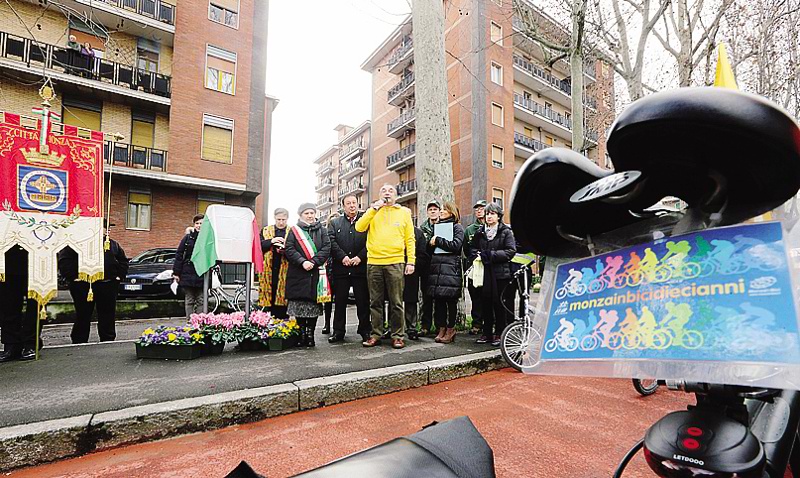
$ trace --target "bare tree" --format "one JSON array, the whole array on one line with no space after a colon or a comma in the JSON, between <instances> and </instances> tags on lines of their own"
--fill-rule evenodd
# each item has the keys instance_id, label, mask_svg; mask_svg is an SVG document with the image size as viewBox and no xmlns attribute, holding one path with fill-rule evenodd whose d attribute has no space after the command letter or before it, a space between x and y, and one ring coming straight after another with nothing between
<instances>
[{"instance_id":1,"label":"bare tree","mask_svg":"<svg viewBox=\"0 0 800 478\"><path fill-rule=\"evenodd\" d=\"M733 3L733 0L698 0L690 4L688 0L669 0L664 13L661 28L654 29L653 33L663 47L676 61L679 86L692 86L695 75L701 62L711 60L721 22L726 12Z\"/></svg>"},{"instance_id":2,"label":"bare tree","mask_svg":"<svg viewBox=\"0 0 800 478\"><path fill-rule=\"evenodd\" d=\"M594 0L593 14L588 21L591 33L611 56L607 62L625 83L630 102L640 98L645 94L644 74L646 63L647 44L656 25L665 12L670 0Z\"/></svg>"},{"instance_id":3,"label":"bare tree","mask_svg":"<svg viewBox=\"0 0 800 478\"><path fill-rule=\"evenodd\" d=\"M573 150L581 152L590 148L585 132L584 87L584 66L587 50L585 43L587 0L565 0L569 12L571 29L567 36L560 30L524 0L515 0L513 7L514 14L520 21L516 24L526 36L541 44L544 48L545 56L551 56L548 62L551 66L557 61L567 58L570 64L571 88L572 141Z\"/></svg>"}]
</instances>

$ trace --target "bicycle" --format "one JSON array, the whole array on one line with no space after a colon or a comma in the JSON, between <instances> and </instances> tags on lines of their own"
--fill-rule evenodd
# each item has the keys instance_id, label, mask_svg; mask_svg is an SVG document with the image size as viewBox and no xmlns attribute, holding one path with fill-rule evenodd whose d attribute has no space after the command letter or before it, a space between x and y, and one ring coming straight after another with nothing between
<instances>
[{"instance_id":1,"label":"bicycle","mask_svg":"<svg viewBox=\"0 0 800 478\"><path fill-rule=\"evenodd\" d=\"M233 281L237 285L232 294L223 288L220 278L221 274L221 267L217 265L211 268L211 273L217 276L212 280L212 284L218 284L217 287L210 287L208 291L208 308L210 313L216 313L223 303L230 310L237 312L242 312L246 310L246 297L250 294L251 304L251 311L264 309L258 305L258 299L253 299L251 292L246 290L246 281L238 280Z\"/></svg>"},{"instance_id":2,"label":"bicycle","mask_svg":"<svg viewBox=\"0 0 800 478\"><path fill-rule=\"evenodd\" d=\"M538 355L542 340L542 333L535 325L533 312L530 302L530 289L529 278L525 271L531 262L514 273L514 280L518 288L522 293L522 308L525 312L523 316L517 317L515 321L505 327L501 335L501 343L500 348L503 358L510 366L518 371L522 371L523 367L531 363L531 357Z\"/></svg>"},{"instance_id":3,"label":"bicycle","mask_svg":"<svg viewBox=\"0 0 800 478\"><path fill-rule=\"evenodd\" d=\"M609 252L671 236L741 223L781 206L800 192L800 129L792 118L766 100L736 91L711 88L684 88L650 95L633 103L612 125L606 145L618 173L603 171L574 151L549 148L534 154L518 172L511 197L511 221L519 244L537 254L565 258L593 257L602 246ZM751 478L783 478L790 468L794 477L800 477L800 391L775 389L762 386L705 383L677 380L657 380L655 385L694 394L698 404L669 414L654 423L622 459L613 476L619 478L640 449L650 469L659 477ZM700 262L701 275L738 273L760 263L759 270L768 271L781 265L777 260L756 258L725 261L712 257ZM789 368L771 368L754 379L730 375L740 382L789 383ZM690 206L685 210L657 216L647 210L666 196L676 196ZM625 283L659 283L666 279L665 271L629 273ZM658 347L677 338L663 329L657 333ZM680 337L683 348L696 346L700 337ZM796 232L796 214L784 223L789 233ZM757 166L750 160L759 157Z\"/></svg>"},{"instance_id":4,"label":"bicycle","mask_svg":"<svg viewBox=\"0 0 800 478\"><path fill-rule=\"evenodd\" d=\"M642 396L649 396L653 394L658 390L659 386L658 380L654 379L641 379L634 378L632 381L634 389Z\"/></svg>"}]
</instances>

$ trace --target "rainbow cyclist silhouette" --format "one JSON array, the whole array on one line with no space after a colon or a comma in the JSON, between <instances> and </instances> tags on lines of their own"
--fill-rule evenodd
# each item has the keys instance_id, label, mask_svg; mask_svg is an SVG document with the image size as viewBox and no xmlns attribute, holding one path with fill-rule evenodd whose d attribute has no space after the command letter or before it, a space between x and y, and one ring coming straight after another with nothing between
<instances>
[{"instance_id":1,"label":"rainbow cyclist silhouette","mask_svg":"<svg viewBox=\"0 0 800 478\"><path fill-rule=\"evenodd\" d=\"M569 351L574 351L578 346L578 340L572 335L574 331L575 325L570 321L563 317L559 319L560 326L548 341L546 341L544 347L547 352L552 352L558 349Z\"/></svg>"},{"instance_id":2,"label":"rainbow cyclist silhouette","mask_svg":"<svg viewBox=\"0 0 800 478\"><path fill-rule=\"evenodd\" d=\"M651 282L657 268L659 264L659 260L657 256L649 246L644 251L644 256L635 270L631 268L627 278L627 285L633 287L637 286L644 281Z\"/></svg>"},{"instance_id":3,"label":"rainbow cyclist silhouette","mask_svg":"<svg viewBox=\"0 0 800 478\"><path fill-rule=\"evenodd\" d=\"M686 325L689 321L693 313L691 306L687 303L676 304L672 302L669 302L664 305L668 312L659 324L663 328L670 334L670 339L671 345L677 346L681 346L688 349L696 349L702 346L704 339L703 335L699 331L686 329Z\"/></svg>"},{"instance_id":4,"label":"rainbow cyclist silhouette","mask_svg":"<svg viewBox=\"0 0 800 478\"><path fill-rule=\"evenodd\" d=\"M621 287L616 284L619 276L620 279L622 276L618 274L623 265L624 261L623 256L619 255L620 256L610 256L606 257L606 265L601 275L593 280L589 285L589 293L598 293L608 287ZM624 279L621 285L624 286Z\"/></svg>"},{"instance_id":5,"label":"rainbow cyclist silhouette","mask_svg":"<svg viewBox=\"0 0 800 478\"><path fill-rule=\"evenodd\" d=\"M561 300L568 296L580 296L586 293L588 289L583 283L583 272L577 270L571 267L568 272L568 277L564 282L563 286L556 291L555 298Z\"/></svg>"},{"instance_id":6,"label":"rainbow cyclist silhouette","mask_svg":"<svg viewBox=\"0 0 800 478\"><path fill-rule=\"evenodd\" d=\"M688 240L677 241L666 241L667 254L661 258L661 265L656 269L651 282L664 282L674 278L678 279L685 278L691 279L699 276L702 270L701 266L695 262L686 261L692 248Z\"/></svg>"},{"instance_id":7,"label":"rainbow cyclist silhouette","mask_svg":"<svg viewBox=\"0 0 800 478\"><path fill-rule=\"evenodd\" d=\"M616 333L616 338L611 344L609 341L612 335L612 331L619 320L618 313L614 310L608 311L602 308L599 312L600 320L595 326L591 334L584 337L581 341L580 345L582 350L589 351L593 350L600 345L610 348L614 350L618 349L622 344L621 336Z\"/></svg>"},{"instance_id":8,"label":"rainbow cyclist silhouette","mask_svg":"<svg viewBox=\"0 0 800 478\"><path fill-rule=\"evenodd\" d=\"M622 337L622 344L625 349L633 349L638 348L640 341L639 330L640 326L638 318L631 307L627 307L626 310L626 314L619 326L619 333Z\"/></svg>"}]
</instances>

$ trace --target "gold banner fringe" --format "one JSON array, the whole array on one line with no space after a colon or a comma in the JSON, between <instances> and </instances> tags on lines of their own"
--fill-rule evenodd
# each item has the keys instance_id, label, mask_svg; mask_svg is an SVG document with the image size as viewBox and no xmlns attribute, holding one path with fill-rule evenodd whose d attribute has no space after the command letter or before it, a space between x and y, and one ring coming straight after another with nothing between
<instances>
[{"instance_id":1,"label":"gold banner fringe","mask_svg":"<svg viewBox=\"0 0 800 478\"><path fill-rule=\"evenodd\" d=\"M95 282L100 281L104 279L104 272L101 271L90 276L86 273L79 273L78 280L90 283L90 285ZM87 296L87 302L92 302L94 298L93 294L93 290L90 286Z\"/></svg>"},{"instance_id":2,"label":"gold banner fringe","mask_svg":"<svg viewBox=\"0 0 800 478\"><path fill-rule=\"evenodd\" d=\"M5 273L0 273L0 282L5 282L6 278Z\"/></svg>"}]
</instances>

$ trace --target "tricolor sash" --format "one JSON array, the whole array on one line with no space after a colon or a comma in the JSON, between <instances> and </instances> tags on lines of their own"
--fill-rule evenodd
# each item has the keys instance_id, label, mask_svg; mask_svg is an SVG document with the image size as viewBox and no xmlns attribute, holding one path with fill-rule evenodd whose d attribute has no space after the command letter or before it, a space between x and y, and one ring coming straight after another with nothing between
<instances>
[{"instance_id":1,"label":"tricolor sash","mask_svg":"<svg viewBox=\"0 0 800 478\"><path fill-rule=\"evenodd\" d=\"M317 248L308 232L298 226L293 226L292 231L297 239L307 259L313 262L313 257L318 253ZM331 289L324 264L319 267L319 277L317 285L317 303L324 303L331 302Z\"/></svg>"}]
</instances>

